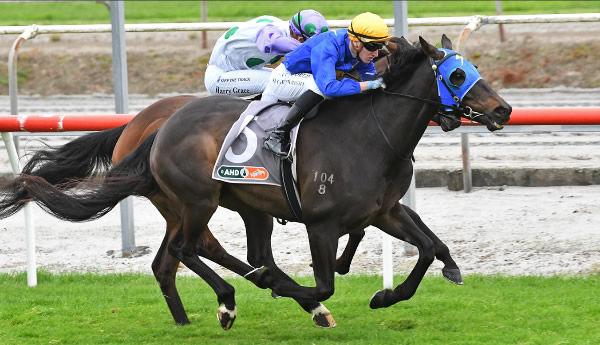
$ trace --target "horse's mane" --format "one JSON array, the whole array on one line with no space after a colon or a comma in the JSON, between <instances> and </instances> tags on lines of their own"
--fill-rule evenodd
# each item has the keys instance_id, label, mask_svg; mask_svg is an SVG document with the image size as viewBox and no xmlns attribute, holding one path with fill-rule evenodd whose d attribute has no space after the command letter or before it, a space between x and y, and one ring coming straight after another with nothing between
<instances>
[{"instance_id":1,"label":"horse's mane","mask_svg":"<svg viewBox=\"0 0 600 345\"><path fill-rule=\"evenodd\" d=\"M392 42L397 43L397 49L391 53L389 60L390 62L388 69L382 76L387 86L390 86L396 82L401 81L407 81L416 69L417 65L421 63L427 56L423 51L419 45L411 45L402 38L393 38Z\"/></svg>"}]
</instances>

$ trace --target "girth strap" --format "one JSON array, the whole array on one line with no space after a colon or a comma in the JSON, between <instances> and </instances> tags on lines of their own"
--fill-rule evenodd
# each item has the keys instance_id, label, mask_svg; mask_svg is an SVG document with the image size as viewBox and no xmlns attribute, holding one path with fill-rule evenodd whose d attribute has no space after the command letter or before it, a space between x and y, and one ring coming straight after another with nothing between
<instances>
[{"instance_id":1,"label":"girth strap","mask_svg":"<svg viewBox=\"0 0 600 345\"><path fill-rule=\"evenodd\" d=\"M284 192L288 206L294 218L290 221L295 221L302 222L302 211L299 192L296 181L294 180L292 172L292 163L287 159L282 159L280 165L282 188ZM285 220L279 220L278 218L278 222L285 225Z\"/></svg>"}]
</instances>

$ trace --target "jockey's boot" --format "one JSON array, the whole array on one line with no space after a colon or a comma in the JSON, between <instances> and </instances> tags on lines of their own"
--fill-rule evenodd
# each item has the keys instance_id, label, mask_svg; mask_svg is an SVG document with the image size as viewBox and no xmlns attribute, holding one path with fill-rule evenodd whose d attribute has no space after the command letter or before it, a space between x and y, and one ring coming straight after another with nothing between
<instances>
[{"instance_id":1,"label":"jockey's boot","mask_svg":"<svg viewBox=\"0 0 600 345\"><path fill-rule=\"evenodd\" d=\"M269 135L264 142L263 147L283 159L289 156L289 131L296 126L303 117L315 106L323 100L323 96L316 93L311 90L307 90L300 96L292 106L287 114L280 122L276 128L270 131Z\"/></svg>"}]
</instances>

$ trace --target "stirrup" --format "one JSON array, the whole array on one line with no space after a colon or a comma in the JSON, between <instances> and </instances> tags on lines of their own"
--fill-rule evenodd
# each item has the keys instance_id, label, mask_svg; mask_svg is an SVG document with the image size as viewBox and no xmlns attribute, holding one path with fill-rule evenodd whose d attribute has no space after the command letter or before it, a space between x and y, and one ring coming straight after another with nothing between
<instances>
[{"instance_id":1,"label":"stirrup","mask_svg":"<svg viewBox=\"0 0 600 345\"><path fill-rule=\"evenodd\" d=\"M289 149L285 151L283 147L290 146L286 139L287 133L280 131L272 131L263 143L263 147L278 157L284 159L289 156ZM276 150L278 145L280 150Z\"/></svg>"},{"instance_id":2,"label":"stirrup","mask_svg":"<svg viewBox=\"0 0 600 345\"><path fill-rule=\"evenodd\" d=\"M282 150L281 152L276 152L268 143L268 141L265 141L263 145L263 147L273 154L281 159L285 159L289 157L290 155L289 150L287 151Z\"/></svg>"}]
</instances>

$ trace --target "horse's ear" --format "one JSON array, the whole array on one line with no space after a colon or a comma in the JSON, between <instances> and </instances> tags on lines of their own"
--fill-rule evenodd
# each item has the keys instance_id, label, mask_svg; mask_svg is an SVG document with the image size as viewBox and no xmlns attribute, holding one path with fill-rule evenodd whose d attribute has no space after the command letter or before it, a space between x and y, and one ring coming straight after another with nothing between
<instances>
[{"instance_id":1,"label":"horse's ear","mask_svg":"<svg viewBox=\"0 0 600 345\"><path fill-rule=\"evenodd\" d=\"M448 37L444 34L443 33L441 41L442 47L443 48L447 49L452 50L452 43Z\"/></svg>"},{"instance_id":2,"label":"horse's ear","mask_svg":"<svg viewBox=\"0 0 600 345\"><path fill-rule=\"evenodd\" d=\"M411 48L413 47L411 43L403 36L399 37L395 37L391 40L393 41L397 44L407 48Z\"/></svg>"},{"instance_id":3,"label":"horse's ear","mask_svg":"<svg viewBox=\"0 0 600 345\"><path fill-rule=\"evenodd\" d=\"M420 44L422 49L427 55L435 60L439 60L443 58L444 57L444 53L436 48L436 47L431 45L424 39L420 36L419 37Z\"/></svg>"},{"instance_id":4,"label":"horse's ear","mask_svg":"<svg viewBox=\"0 0 600 345\"><path fill-rule=\"evenodd\" d=\"M392 54L393 54L398 50L398 46L395 42L391 41L389 41L386 47L388 52Z\"/></svg>"}]
</instances>

